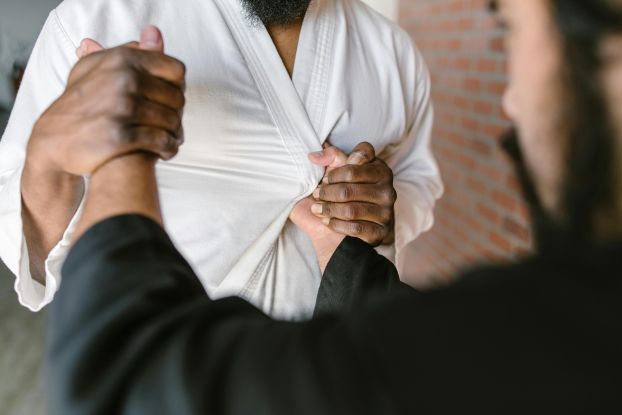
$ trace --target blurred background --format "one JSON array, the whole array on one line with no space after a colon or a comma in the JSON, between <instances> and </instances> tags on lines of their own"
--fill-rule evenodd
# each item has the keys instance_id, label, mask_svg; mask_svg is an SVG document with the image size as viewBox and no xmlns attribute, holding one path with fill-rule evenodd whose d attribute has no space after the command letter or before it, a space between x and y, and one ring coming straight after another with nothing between
<instances>
[{"instance_id":1,"label":"blurred background","mask_svg":"<svg viewBox=\"0 0 622 415\"><path fill-rule=\"evenodd\" d=\"M436 120L433 142L446 185L446 194L437 207L435 228L413 244L409 258L411 272L406 277L410 282L420 287L449 282L455 275L455 271L485 261L512 261L531 249L531 236L527 226L526 210L520 199L516 180L508 163L498 147L498 137L509 125L501 111L501 97L505 84L504 70L505 62L500 31L486 10L487 0L367 0L371 5L404 27L413 38L425 56L432 75ZM13 287L13 278L0 264L0 415L35 415L44 413L44 398L41 392L41 356L45 313L33 314L18 306ZM56 0L0 0L0 134L3 130L23 68L38 33L48 13L60 2Z\"/></svg>"}]
</instances>

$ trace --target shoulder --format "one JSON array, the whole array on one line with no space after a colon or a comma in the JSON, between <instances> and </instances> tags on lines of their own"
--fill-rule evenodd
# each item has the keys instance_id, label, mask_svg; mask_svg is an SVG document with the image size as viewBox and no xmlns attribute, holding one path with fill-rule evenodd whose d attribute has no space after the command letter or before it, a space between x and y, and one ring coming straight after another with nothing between
<instances>
[{"instance_id":1,"label":"shoulder","mask_svg":"<svg viewBox=\"0 0 622 415\"><path fill-rule=\"evenodd\" d=\"M399 75L403 90L410 91L418 90L424 92L430 89L430 80L428 68L423 57L411 35L397 24L384 16L360 0L344 0L338 4L346 21L346 25L354 42L362 42L361 48L374 51L375 60L382 60L385 65L390 62Z\"/></svg>"},{"instance_id":2,"label":"shoulder","mask_svg":"<svg viewBox=\"0 0 622 415\"><path fill-rule=\"evenodd\" d=\"M411 44L410 37L406 31L401 28L398 24L392 21L371 7L360 0L344 0L340 3L348 22L360 25L359 29L363 29L380 41L385 42L392 43L396 41L402 44Z\"/></svg>"},{"instance_id":3,"label":"shoulder","mask_svg":"<svg viewBox=\"0 0 622 415\"><path fill-rule=\"evenodd\" d=\"M514 264L488 265L476 268L459 275L454 283L449 286L430 291L425 295L431 304L444 305L450 308L457 307L475 314L480 318L492 312L500 313L499 316L489 316L493 321L502 315L506 317L512 314L519 313L514 317L520 317L525 309L535 310L546 305L566 279L563 271L559 268L539 257L533 257Z\"/></svg>"},{"instance_id":4,"label":"shoulder","mask_svg":"<svg viewBox=\"0 0 622 415\"><path fill-rule=\"evenodd\" d=\"M52 13L66 35L77 46L84 37L91 37L106 45L121 43L137 37L141 25L145 25L163 3L161 0L64 0Z\"/></svg>"},{"instance_id":5,"label":"shoulder","mask_svg":"<svg viewBox=\"0 0 622 415\"><path fill-rule=\"evenodd\" d=\"M350 27L355 28L358 36L363 36L367 42L372 42L394 51L399 55L405 55L410 57L414 57L416 50L416 46L411 37L403 28L360 0L345 0L340 3L345 16Z\"/></svg>"}]
</instances>

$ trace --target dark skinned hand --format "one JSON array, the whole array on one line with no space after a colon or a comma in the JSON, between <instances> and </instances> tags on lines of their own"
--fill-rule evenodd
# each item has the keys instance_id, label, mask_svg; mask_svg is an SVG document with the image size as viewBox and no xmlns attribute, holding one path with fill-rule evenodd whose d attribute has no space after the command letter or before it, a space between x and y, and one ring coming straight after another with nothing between
<instances>
[{"instance_id":1,"label":"dark skinned hand","mask_svg":"<svg viewBox=\"0 0 622 415\"><path fill-rule=\"evenodd\" d=\"M323 219L324 224L337 233L359 238L373 246L391 242L394 225L394 206L397 195L393 185L393 172L384 161L376 157L375 150L371 144L364 142L358 144L342 166L328 169L322 183L314 193L315 202L311 208L313 213ZM344 159L345 155L335 147L328 147L322 152L310 156L311 160L317 164L327 165L327 159Z\"/></svg>"},{"instance_id":2,"label":"dark skinned hand","mask_svg":"<svg viewBox=\"0 0 622 415\"><path fill-rule=\"evenodd\" d=\"M36 124L29 144L28 155L29 161L42 165L52 173L66 173L74 175L90 175L101 166L112 159L138 151L144 151L166 160L173 157L183 141L182 118L184 105L185 67L183 63L165 54L162 40L159 44L146 51L137 41L115 48L84 51L78 52L80 59L70 73L65 92L41 117ZM154 27L147 27L142 36L162 39L159 30Z\"/></svg>"}]
</instances>

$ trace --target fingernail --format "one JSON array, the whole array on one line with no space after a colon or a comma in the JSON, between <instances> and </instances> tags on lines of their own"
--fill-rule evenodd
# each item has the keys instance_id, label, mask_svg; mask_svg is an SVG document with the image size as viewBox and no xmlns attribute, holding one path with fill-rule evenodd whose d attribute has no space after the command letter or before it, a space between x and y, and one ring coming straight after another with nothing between
<instances>
[{"instance_id":1,"label":"fingernail","mask_svg":"<svg viewBox=\"0 0 622 415\"><path fill-rule=\"evenodd\" d=\"M366 155L359 151L355 151L357 152L354 152L348 157L347 164L353 164L355 165L364 164L368 161Z\"/></svg>"},{"instance_id":2,"label":"fingernail","mask_svg":"<svg viewBox=\"0 0 622 415\"><path fill-rule=\"evenodd\" d=\"M327 226L330 224L331 219L329 218L323 218L322 221L323 224Z\"/></svg>"},{"instance_id":3,"label":"fingernail","mask_svg":"<svg viewBox=\"0 0 622 415\"><path fill-rule=\"evenodd\" d=\"M143 32L142 36L142 40L145 45L149 47L156 47L160 46L160 37L158 32L155 28L150 26L146 28Z\"/></svg>"},{"instance_id":4,"label":"fingernail","mask_svg":"<svg viewBox=\"0 0 622 415\"><path fill-rule=\"evenodd\" d=\"M313 213L319 215L321 215L323 212L323 205L321 204L313 204L311 207L312 214Z\"/></svg>"},{"instance_id":5,"label":"fingernail","mask_svg":"<svg viewBox=\"0 0 622 415\"><path fill-rule=\"evenodd\" d=\"M327 176L325 176L322 180L322 184L329 184L329 180Z\"/></svg>"},{"instance_id":6,"label":"fingernail","mask_svg":"<svg viewBox=\"0 0 622 415\"><path fill-rule=\"evenodd\" d=\"M320 188L316 188L313 193L313 197L316 199L319 199L320 197Z\"/></svg>"},{"instance_id":7,"label":"fingernail","mask_svg":"<svg viewBox=\"0 0 622 415\"><path fill-rule=\"evenodd\" d=\"M309 153L309 156L316 158L323 156L324 152L325 151L316 151L318 152L313 152Z\"/></svg>"}]
</instances>

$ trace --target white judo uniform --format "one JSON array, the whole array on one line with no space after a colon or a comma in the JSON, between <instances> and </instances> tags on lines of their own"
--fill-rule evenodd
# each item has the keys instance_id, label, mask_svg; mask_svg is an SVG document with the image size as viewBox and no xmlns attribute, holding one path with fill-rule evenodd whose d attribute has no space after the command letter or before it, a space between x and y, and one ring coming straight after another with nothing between
<instances>
[{"instance_id":1,"label":"white judo uniform","mask_svg":"<svg viewBox=\"0 0 622 415\"><path fill-rule=\"evenodd\" d=\"M250 24L240 0L66 0L49 15L32 55L6 131L0 143L0 256L16 277L15 288L22 304L36 312L51 301L61 282L61 267L69 248L69 239L80 213L76 214L62 241L51 252L46 262L46 286L41 285L30 277L27 245L22 231L20 182L28 138L39 115L63 92L69 72L77 60L75 50L82 38L91 37L110 47L136 39L145 24L158 25L165 36L166 52L187 64L187 104L184 119L186 141L176 159L156 165L165 226L175 243L196 271L209 294L215 298L240 295L273 316L287 319L308 317L313 310L321 276L312 244L287 218L294 204L314 191L324 172L308 162L307 153L320 150L326 139L348 153L359 141L369 140L394 170L397 194L395 252L398 263L405 246L433 224L433 206L442 193L442 183L429 145L433 118L430 100L430 81L426 66L405 32L358 0L314 0L304 20L292 79L290 78L265 27Z\"/></svg>"}]
</instances>

